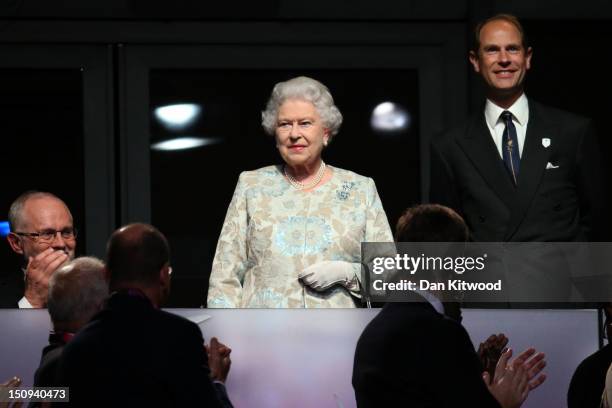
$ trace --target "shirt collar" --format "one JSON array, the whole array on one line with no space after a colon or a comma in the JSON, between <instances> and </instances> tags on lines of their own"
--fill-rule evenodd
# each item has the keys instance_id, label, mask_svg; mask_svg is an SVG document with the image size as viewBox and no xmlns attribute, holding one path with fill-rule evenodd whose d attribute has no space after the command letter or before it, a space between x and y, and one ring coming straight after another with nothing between
<instances>
[{"instance_id":1,"label":"shirt collar","mask_svg":"<svg viewBox=\"0 0 612 408\"><path fill-rule=\"evenodd\" d=\"M434 295L430 292L417 289L413 291L418 294L424 298L429 303L430 303L433 308L440 314L444 315L444 307L441 301Z\"/></svg>"},{"instance_id":2,"label":"shirt collar","mask_svg":"<svg viewBox=\"0 0 612 408\"><path fill-rule=\"evenodd\" d=\"M49 343L52 344L62 344L62 345L66 344L73 338L75 334L70 332L59 331L55 331L51 330L49 336Z\"/></svg>"},{"instance_id":3,"label":"shirt collar","mask_svg":"<svg viewBox=\"0 0 612 408\"><path fill-rule=\"evenodd\" d=\"M525 126L527 124L529 113L528 101L524 93L507 109L501 108L489 99L486 100L485 109L485 119L490 128L494 128L499 121L501 113L506 110L510 111L515 119L521 126Z\"/></svg>"}]
</instances>

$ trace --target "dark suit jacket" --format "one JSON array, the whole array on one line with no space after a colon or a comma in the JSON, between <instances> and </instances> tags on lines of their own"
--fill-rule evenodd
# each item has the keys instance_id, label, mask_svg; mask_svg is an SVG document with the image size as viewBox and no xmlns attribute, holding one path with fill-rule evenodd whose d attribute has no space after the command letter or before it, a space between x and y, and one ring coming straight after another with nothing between
<instances>
[{"instance_id":1,"label":"dark suit jacket","mask_svg":"<svg viewBox=\"0 0 612 408\"><path fill-rule=\"evenodd\" d=\"M5 275L0 276L0 308L18 308L18 302L23 297L25 289L24 274L20 269L18 272L10 272Z\"/></svg>"},{"instance_id":2,"label":"dark suit jacket","mask_svg":"<svg viewBox=\"0 0 612 408\"><path fill-rule=\"evenodd\" d=\"M596 352L585 359L577 368L571 379L567 397L568 408L599 408L603 392L605 388L605 382L607 371L612 363L612 344L608 344Z\"/></svg>"},{"instance_id":3,"label":"dark suit jacket","mask_svg":"<svg viewBox=\"0 0 612 408\"><path fill-rule=\"evenodd\" d=\"M125 293L115 293L110 297L104 310L98 314L65 346L59 371L60 384L70 387L70 405L75 406L101 406L170 407L179 406L202 407L223 407L216 385L224 392L223 384L213 384L209 377L209 369L202 335L197 325L179 316L154 308L147 298Z\"/></svg>"},{"instance_id":4,"label":"dark suit jacket","mask_svg":"<svg viewBox=\"0 0 612 408\"><path fill-rule=\"evenodd\" d=\"M60 360L64 345L66 344L62 337L54 334L51 334L49 338L49 344L45 346L42 352L41 361L34 375L34 387L58 387L58 369ZM30 402L27 408L36 408L41 406L41 402Z\"/></svg>"},{"instance_id":5,"label":"dark suit jacket","mask_svg":"<svg viewBox=\"0 0 612 408\"><path fill-rule=\"evenodd\" d=\"M588 119L529 100L529 119L520 167L518 187L514 186L489 132L482 109L465 124L448 132L432 144L432 163L430 201L447 205L457 210L465 219L476 241L504 242L511 241L527 242L532 241L580 241L593 240L593 224L601 222L599 218L603 215L603 189L601 160L591 123ZM544 146L543 137L550 140L548 148ZM559 167L546 169L548 163Z\"/></svg>"},{"instance_id":6,"label":"dark suit jacket","mask_svg":"<svg viewBox=\"0 0 612 408\"><path fill-rule=\"evenodd\" d=\"M34 387L52 387L57 385L57 370L65 342L57 339L51 335L49 344L45 346L42 352L41 361L38 368L35 373L34 378Z\"/></svg>"},{"instance_id":7,"label":"dark suit jacket","mask_svg":"<svg viewBox=\"0 0 612 408\"><path fill-rule=\"evenodd\" d=\"M482 379L482 367L467 332L460 324L437 313L429 303L389 303L381 311L365 328L357 344L352 378L358 408L398 407L440 408L449 407L459 408L466 407L499 407L498 403L489 392ZM423 299L415 293L417 299Z\"/></svg>"}]
</instances>

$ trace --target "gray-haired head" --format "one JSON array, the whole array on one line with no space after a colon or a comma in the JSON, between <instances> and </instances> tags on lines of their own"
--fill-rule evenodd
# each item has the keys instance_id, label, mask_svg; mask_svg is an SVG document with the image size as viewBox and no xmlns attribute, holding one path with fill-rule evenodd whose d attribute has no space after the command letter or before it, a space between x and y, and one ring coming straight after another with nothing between
<instances>
[{"instance_id":1,"label":"gray-haired head","mask_svg":"<svg viewBox=\"0 0 612 408\"><path fill-rule=\"evenodd\" d=\"M333 98L328 88L318 81L308 77L300 76L286 81L277 83L274 87L265 109L262 113L262 125L265 131L270 135L274 135L276 127L279 107L287 100L294 99L303 100L312 103L321 117L324 127L329 130L330 139L337 134L341 126L343 118L338 108L335 106Z\"/></svg>"},{"instance_id":2,"label":"gray-haired head","mask_svg":"<svg viewBox=\"0 0 612 408\"><path fill-rule=\"evenodd\" d=\"M22 228L23 221L22 214L23 209L27 201L34 198L42 198L46 197L55 199L63 203L63 201L52 193L40 191L31 190L23 193L18 197L14 200L9 209L8 218L9 224L11 231L16 231Z\"/></svg>"},{"instance_id":3,"label":"gray-haired head","mask_svg":"<svg viewBox=\"0 0 612 408\"><path fill-rule=\"evenodd\" d=\"M70 327L74 332L79 328L74 325L81 326L88 322L101 308L104 301L108 295L108 286L104 274L104 265L102 261L93 257L80 257L69 262L57 270L50 279L47 305L49 314L56 330L68 330L64 327Z\"/></svg>"}]
</instances>

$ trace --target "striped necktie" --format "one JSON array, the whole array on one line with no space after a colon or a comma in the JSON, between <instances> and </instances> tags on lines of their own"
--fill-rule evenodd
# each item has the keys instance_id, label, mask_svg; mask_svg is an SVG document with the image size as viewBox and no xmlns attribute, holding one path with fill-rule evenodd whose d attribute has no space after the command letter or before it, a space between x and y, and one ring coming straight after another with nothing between
<instances>
[{"instance_id":1,"label":"striped necktie","mask_svg":"<svg viewBox=\"0 0 612 408\"><path fill-rule=\"evenodd\" d=\"M515 186L517 185L518 178L519 174L520 160L519 147L516 129L512 120L512 113L505 111L500 115L505 124L505 127L502 138L502 155L504 163L510 175Z\"/></svg>"}]
</instances>

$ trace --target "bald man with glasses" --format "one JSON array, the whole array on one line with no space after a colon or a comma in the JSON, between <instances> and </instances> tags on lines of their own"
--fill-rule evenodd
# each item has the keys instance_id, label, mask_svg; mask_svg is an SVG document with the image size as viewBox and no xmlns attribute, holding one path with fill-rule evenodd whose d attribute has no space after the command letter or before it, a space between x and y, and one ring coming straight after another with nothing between
<instances>
[{"instance_id":1,"label":"bald man with glasses","mask_svg":"<svg viewBox=\"0 0 612 408\"><path fill-rule=\"evenodd\" d=\"M73 225L73 219L69 209L63 201L51 193L34 191L29 191L18 197L12 204L9 211L9 222L11 231L7 237L11 249L23 258L23 286L18 282L13 287L13 294L3 295L2 304L9 307L30 308L41 308L46 307L49 281L54 272L61 266L74 258L76 243L76 230ZM5 298L15 296L11 299Z\"/></svg>"}]
</instances>

